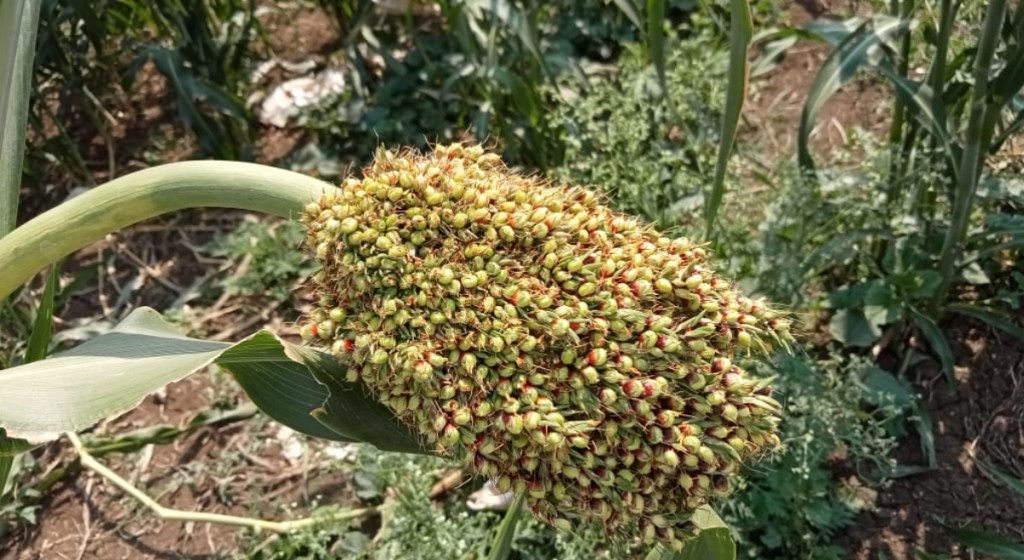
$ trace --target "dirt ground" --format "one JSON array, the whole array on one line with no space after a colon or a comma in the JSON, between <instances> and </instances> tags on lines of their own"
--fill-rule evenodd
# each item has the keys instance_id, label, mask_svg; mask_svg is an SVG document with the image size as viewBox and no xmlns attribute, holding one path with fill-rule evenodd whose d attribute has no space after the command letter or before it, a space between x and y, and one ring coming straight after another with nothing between
<instances>
[{"instance_id":1,"label":"dirt ground","mask_svg":"<svg viewBox=\"0 0 1024 560\"><path fill-rule=\"evenodd\" d=\"M970 558L948 536L942 525L991 531L1024 543L1024 501L993 481L979 465L979 460L1016 477L1024 477L1024 344L978 325L951 325L949 338L955 342L957 388L952 394L936 364L925 365L917 371L917 387L925 398L934 427L937 468L928 472L895 479L889 488L880 492L875 511L864 513L852 524L850 533L839 538L850 551L850 558L865 560L878 558L879 551L887 552L889 558L913 558L916 550L947 554L955 558ZM907 438L895 455L901 465L924 465L925 461L918 438Z\"/></svg>"},{"instance_id":2,"label":"dirt ground","mask_svg":"<svg viewBox=\"0 0 1024 560\"><path fill-rule=\"evenodd\" d=\"M946 534L941 525L983 527L1024 541L1024 501L1012 499L977 466L979 456L1004 471L1024 475L1024 347L977 325L950 325L960 383L951 394L932 363L917 370L917 386L926 400L934 427L938 469L897 479L879 493L874 511L862 513L847 534L837 536L852 559L913 558L917 549L967 559ZM168 444L130 455L104 457L102 461L149 492L167 507L283 519L300 516L318 499L337 503L352 499L352 489L341 475L311 449L301 460L285 458L275 425L257 418L202 429ZM161 521L122 496L111 484L91 474L76 472L57 482L42 501L38 525L21 527L0 542L0 559L149 559L233 557L247 536L239 530L219 526ZM203 262L191 248L240 219L239 213L195 212L139 228L81 252L72 266L88 266L119 246L137 255L117 262L122 270L146 272L130 303L164 307L182 296L187 288L222 264ZM803 97L828 51L825 46L799 43L772 72L754 82L741 141L766 162L792 156ZM182 425L198 411L239 398L236 389L211 375L203 373L168 387L163 394L148 398L139 409L98 429L109 434L162 423ZM860 81L843 88L821 111L814 139L820 159L847 141L849 127L856 125L879 134L888 127L884 101L890 95L876 83ZM299 59L309 52L322 53L337 45L340 32L323 13L304 11L291 19L269 22L280 26L270 45L282 56ZM225 305L225 313L209 313L196 329L202 332L230 332L235 340L263 324L246 322L255 312L270 317L260 302L246 301ZM302 141L302 130L262 129L257 144L260 161L271 162L283 157ZM804 1L790 3L792 24L799 25L811 19L858 8L857 3ZM61 317L69 326L74 319L107 313L119 294L108 285L104 299L92 296L75 302ZM165 87L154 72L151 82L142 79L133 103L161 105ZM73 458L66 443L50 445L39 457L45 471ZM919 441L909 437L896 452L901 465L923 465ZM141 127L178 126L161 120L162 112L139 108ZM289 317L279 317L271 327L285 334L293 333ZM132 153L124 153L123 170L131 168ZM270 509L271 501L288 504L286 509ZM101 310L85 301L103 301ZM187 146L177 154L187 157Z\"/></svg>"}]
</instances>

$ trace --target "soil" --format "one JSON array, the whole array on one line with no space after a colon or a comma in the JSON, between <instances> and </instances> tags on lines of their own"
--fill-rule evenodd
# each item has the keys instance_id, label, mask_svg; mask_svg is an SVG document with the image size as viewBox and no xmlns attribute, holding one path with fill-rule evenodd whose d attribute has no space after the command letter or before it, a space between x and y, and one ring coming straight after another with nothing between
<instances>
[{"instance_id":1,"label":"soil","mask_svg":"<svg viewBox=\"0 0 1024 560\"><path fill-rule=\"evenodd\" d=\"M744 153L769 166L796 155L798 130L805 99L817 72L829 55L831 47L817 42L800 41L787 51L781 61L767 73L752 80L748 99L744 107L744 123L738 145L745 146ZM890 91L875 80L858 78L845 85L824 103L818 114L810 136L813 156L818 160L827 160L839 149L851 144L852 127L857 127L880 137L889 125ZM863 9L859 2L802 0L788 3L790 26L798 27L816 19L842 19ZM752 58L759 55L758 49L752 49Z\"/></svg>"},{"instance_id":2,"label":"soil","mask_svg":"<svg viewBox=\"0 0 1024 560\"><path fill-rule=\"evenodd\" d=\"M930 362L917 371L919 389L933 421L937 467L927 472L895 479L889 487L879 492L875 510L862 514L851 526L850 532L840 538L850 557L859 560L875 559L882 550L891 558L913 558L917 550L945 554L953 558L979 558L966 554L961 546L953 541L944 527L965 527L992 532L1017 542L1024 542L1024 500L998 484L983 469L986 464L1019 478L1024 478L1024 344L979 325L950 325L947 331L950 340L955 341L957 386L951 393L938 366ZM913 437L904 440L894 456L901 465L925 465L919 438Z\"/></svg>"}]
</instances>

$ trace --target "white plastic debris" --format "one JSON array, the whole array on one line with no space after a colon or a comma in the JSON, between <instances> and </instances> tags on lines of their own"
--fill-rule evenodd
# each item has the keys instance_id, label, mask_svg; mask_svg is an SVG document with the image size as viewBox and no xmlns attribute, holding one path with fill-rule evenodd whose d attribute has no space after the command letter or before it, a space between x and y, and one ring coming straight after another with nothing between
<instances>
[{"instance_id":1,"label":"white plastic debris","mask_svg":"<svg viewBox=\"0 0 1024 560\"><path fill-rule=\"evenodd\" d=\"M294 463L303 456L305 449L303 444L297 436L294 430L282 425L277 431L275 435L281 446L282 450L282 455L291 462Z\"/></svg>"},{"instance_id":2,"label":"white plastic debris","mask_svg":"<svg viewBox=\"0 0 1024 560\"><path fill-rule=\"evenodd\" d=\"M475 511L491 510L498 511L503 511L507 510L514 496L513 492L502 493L497 488L489 479L482 488L470 495L466 503L468 508Z\"/></svg>"},{"instance_id":3,"label":"white plastic debris","mask_svg":"<svg viewBox=\"0 0 1024 560\"><path fill-rule=\"evenodd\" d=\"M281 128L287 126L289 120L300 115L305 111L318 106L328 99L345 91L346 82L343 72L337 69L327 69L318 73L286 81L277 86L262 102L259 113L259 118L262 123Z\"/></svg>"},{"instance_id":4,"label":"white plastic debris","mask_svg":"<svg viewBox=\"0 0 1024 560\"><path fill-rule=\"evenodd\" d=\"M349 443L345 444L335 444L333 443L326 446L322 449L322 453L327 457L336 461L349 461L355 459L358 453L359 447L358 445Z\"/></svg>"}]
</instances>

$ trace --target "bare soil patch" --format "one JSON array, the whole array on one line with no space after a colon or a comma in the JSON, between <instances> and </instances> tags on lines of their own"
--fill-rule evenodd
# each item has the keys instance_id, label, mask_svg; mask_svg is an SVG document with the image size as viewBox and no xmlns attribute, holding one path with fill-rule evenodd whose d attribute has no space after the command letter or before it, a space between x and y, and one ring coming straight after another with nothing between
<instances>
[{"instance_id":1,"label":"bare soil patch","mask_svg":"<svg viewBox=\"0 0 1024 560\"><path fill-rule=\"evenodd\" d=\"M1024 543L1024 500L990 478L979 464L980 460L1017 477L1024 477L1024 344L978 325L950 325L949 338L955 342L957 387L951 394L938 367L931 363L918 371L918 387L925 398L933 421L938 466L935 470L894 480L890 487L880 492L876 511L862 514L841 539L850 552L849 557L864 560L877 558L882 550L891 558L913 558L916 550L949 555L953 558L978 558L966 554L963 548L950 538L943 525L989 531ZM922 465L925 461L917 438L908 438L897 451L896 457L903 465Z\"/></svg>"}]
</instances>

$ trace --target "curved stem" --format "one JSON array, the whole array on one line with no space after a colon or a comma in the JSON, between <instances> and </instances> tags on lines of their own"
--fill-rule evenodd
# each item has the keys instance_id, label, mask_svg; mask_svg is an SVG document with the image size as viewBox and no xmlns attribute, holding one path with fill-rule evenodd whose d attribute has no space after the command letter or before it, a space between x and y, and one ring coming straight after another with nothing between
<instances>
[{"instance_id":1,"label":"curved stem","mask_svg":"<svg viewBox=\"0 0 1024 560\"><path fill-rule=\"evenodd\" d=\"M130 174L108 182L68 201L34 218L0 240L0 302L40 270L73 252L127 226L167 213L189 208L216 207L255 211L288 218L300 214L305 204L319 199L323 192L334 187L328 183L291 171L257 164L219 161L191 161L158 166Z\"/></svg>"},{"instance_id":2,"label":"curved stem","mask_svg":"<svg viewBox=\"0 0 1024 560\"><path fill-rule=\"evenodd\" d=\"M319 523L347 521L377 514L379 509L375 507L345 510L321 517L311 517L290 521L276 522L259 519L212 513L179 510L164 507L143 492L99 462L87 451L78 437L71 432L67 436L78 454L82 465L106 479L149 509L158 517L165 520L188 521L218 524L249 528L258 531L267 531L279 534L285 534L313 526Z\"/></svg>"}]
</instances>

